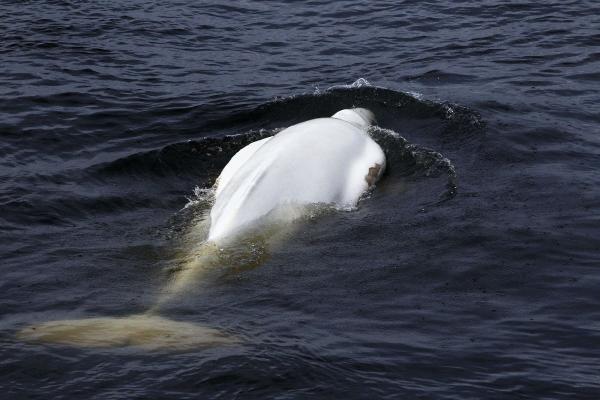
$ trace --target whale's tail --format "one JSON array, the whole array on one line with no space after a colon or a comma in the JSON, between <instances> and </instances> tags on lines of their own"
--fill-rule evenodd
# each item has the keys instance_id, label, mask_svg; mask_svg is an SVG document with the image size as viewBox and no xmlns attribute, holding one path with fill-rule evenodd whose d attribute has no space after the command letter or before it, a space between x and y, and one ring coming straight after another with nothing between
<instances>
[{"instance_id":1,"label":"whale's tail","mask_svg":"<svg viewBox=\"0 0 600 400\"><path fill-rule=\"evenodd\" d=\"M115 317L96 317L50 321L28 326L18 332L16 337L22 340L35 343L48 343L95 348L130 348L134 349L174 351L235 344L240 342L239 337L221 330L190 322L178 321L160 316L161 309L185 294L187 290L198 291L198 286L210 281L217 276L255 267L263 263L268 256L267 248L278 242L278 235L282 238L286 231L280 226L259 224L260 229L252 230L230 242L214 242L204 241L200 246L194 245L195 240L200 240L207 233L204 225L195 226L187 235L187 243L178 259L179 267L171 275L166 284L160 291L154 304L144 313Z\"/></svg>"},{"instance_id":2,"label":"whale's tail","mask_svg":"<svg viewBox=\"0 0 600 400\"><path fill-rule=\"evenodd\" d=\"M213 244L204 243L192 256L187 256L183 266L173 276L162 290L155 304L145 313L119 317L96 317L77 319L69 319L50 321L26 327L16 334L19 339L30 342L49 343L98 348L117 347L139 348L145 350L184 350L194 348L233 344L239 340L235 337L217 329L204 326L195 323L178 321L158 316L159 309L184 291L191 283L198 283L201 277L213 270L220 264L219 249Z\"/></svg>"},{"instance_id":3,"label":"whale's tail","mask_svg":"<svg viewBox=\"0 0 600 400\"><path fill-rule=\"evenodd\" d=\"M193 323L177 321L150 314L140 314L124 317L103 317L52 321L27 327L16 334L19 339L30 342L59 344L83 347L104 348L125 347L146 350L190 350L196 348L235 344L238 340L233 336L218 330Z\"/></svg>"}]
</instances>

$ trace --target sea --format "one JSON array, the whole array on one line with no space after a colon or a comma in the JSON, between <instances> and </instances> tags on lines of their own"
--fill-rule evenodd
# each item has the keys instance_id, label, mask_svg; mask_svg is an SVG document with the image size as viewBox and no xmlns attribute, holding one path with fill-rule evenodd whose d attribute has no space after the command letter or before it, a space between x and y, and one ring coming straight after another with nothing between
<instances>
[{"instance_id":1,"label":"sea","mask_svg":"<svg viewBox=\"0 0 600 400\"><path fill-rule=\"evenodd\" d=\"M596 1L278 1L101 0L95 1L0 1L0 399L600 399L600 4ZM155 310L159 320L212 329L235 340L219 344L145 346L134 340L88 345L70 336L38 341L24 334L51 322L101 318L119 322L152 308L167 283L174 280L203 241L196 229L210 211L210 189L227 161L242 147L291 125L353 107L368 107L378 120L369 132L387 154L386 174L354 209L316 210L294 222L278 240L247 239L223 256L222 266L189 279L186 289Z\"/></svg>"}]
</instances>

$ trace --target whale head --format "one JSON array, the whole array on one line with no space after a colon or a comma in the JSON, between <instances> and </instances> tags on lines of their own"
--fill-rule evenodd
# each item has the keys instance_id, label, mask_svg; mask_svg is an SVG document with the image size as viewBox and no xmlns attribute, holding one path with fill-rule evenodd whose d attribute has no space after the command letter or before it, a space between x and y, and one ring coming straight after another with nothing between
<instances>
[{"instance_id":1,"label":"whale head","mask_svg":"<svg viewBox=\"0 0 600 400\"><path fill-rule=\"evenodd\" d=\"M376 122L374 114L370 110L363 108L353 108L351 109L344 109L339 111L335 113L332 117L338 119L351 123L356 126L362 129L366 129L374 123Z\"/></svg>"}]
</instances>

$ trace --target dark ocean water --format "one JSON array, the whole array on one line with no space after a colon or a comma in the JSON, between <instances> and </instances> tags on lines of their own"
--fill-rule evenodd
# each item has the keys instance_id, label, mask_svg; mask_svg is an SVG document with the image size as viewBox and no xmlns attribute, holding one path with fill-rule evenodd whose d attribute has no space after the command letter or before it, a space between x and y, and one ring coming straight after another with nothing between
<instances>
[{"instance_id":1,"label":"dark ocean water","mask_svg":"<svg viewBox=\"0 0 600 400\"><path fill-rule=\"evenodd\" d=\"M117 1L92 2L58 1L0 2L0 397L8 399L377 398L424 399L600 399L600 7L595 1L505 2L494 1L250 2ZM352 212L330 212L298 223L289 238L269 248L257 267L223 267L160 310L162 317L218 328L241 339L237 345L170 351L146 351L129 348L87 348L20 340L16 332L31 324L63 319L130 315L148 309L179 263L188 232L207 206L195 200L194 188L209 188L230 157L246 143L295 123L353 106L372 108L380 125L373 133L389 157L388 171L373 193Z\"/></svg>"}]
</instances>

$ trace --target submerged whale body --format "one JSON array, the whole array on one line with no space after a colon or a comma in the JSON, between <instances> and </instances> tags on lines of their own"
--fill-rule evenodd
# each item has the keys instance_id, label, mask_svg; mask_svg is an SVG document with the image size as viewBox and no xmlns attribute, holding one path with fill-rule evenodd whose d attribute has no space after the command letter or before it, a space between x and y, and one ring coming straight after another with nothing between
<instances>
[{"instance_id":1,"label":"submerged whale body","mask_svg":"<svg viewBox=\"0 0 600 400\"><path fill-rule=\"evenodd\" d=\"M277 218L292 219L298 214L294 213L294 207L318 203L332 204L343 208L354 207L362 194L366 191L379 179L385 167L385 155L379 145L367 135L367 130L374 120L373 114L368 110L361 108L340 110L330 118L319 118L300 123L287 128L275 135L252 143L240 150L225 167L216 182L215 201L210 214L211 224L208 241L219 241L234 236L263 217L278 210L284 209Z\"/></svg>"},{"instance_id":2,"label":"submerged whale body","mask_svg":"<svg viewBox=\"0 0 600 400\"><path fill-rule=\"evenodd\" d=\"M214 245L229 241L274 213L277 221L287 222L295 219L307 204L324 203L340 207L354 207L362 194L379 179L385 167L385 156L381 148L368 136L367 131L374 119L372 113L364 108L340 110L330 118L313 119L290 127L271 137L249 144L234 155L217 180L215 188L215 201L210 213L210 226L206 241L200 244L194 242L184 265L167 284L153 306L145 313L119 317L100 317L51 321L27 327L16 333L21 340L90 347L124 347L148 350L186 350L200 347L235 344L240 341L236 336L194 323L172 320L156 315L162 305L179 295L203 274L218 266L233 266L230 262L222 263L223 249Z\"/></svg>"}]
</instances>

